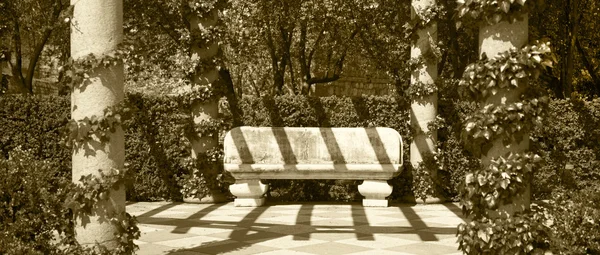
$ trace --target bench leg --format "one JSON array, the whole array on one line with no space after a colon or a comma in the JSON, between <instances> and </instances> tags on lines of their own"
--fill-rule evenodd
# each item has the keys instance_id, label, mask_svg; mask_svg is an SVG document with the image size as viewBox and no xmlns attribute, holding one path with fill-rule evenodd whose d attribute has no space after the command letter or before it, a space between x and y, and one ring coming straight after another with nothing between
<instances>
[{"instance_id":1,"label":"bench leg","mask_svg":"<svg viewBox=\"0 0 600 255\"><path fill-rule=\"evenodd\" d=\"M385 198L392 193L393 187L386 182L388 181L374 180L364 180L364 182L357 187L361 195L365 197L362 202L364 207L388 207L388 200Z\"/></svg>"},{"instance_id":2,"label":"bench leg","mask_svg":"<svg viewBox=\"0 0 600 255\"><path fill-rule=\"evenodd\" d=\"M264 205L265 199L263 196L268 190L268 185L263 183L259 180L236 180L236 183L229 186L229 189L232 194L236 196L236 198L234 201L234 206L239 207L256 207Z\"/></svg>"}]
</instances>

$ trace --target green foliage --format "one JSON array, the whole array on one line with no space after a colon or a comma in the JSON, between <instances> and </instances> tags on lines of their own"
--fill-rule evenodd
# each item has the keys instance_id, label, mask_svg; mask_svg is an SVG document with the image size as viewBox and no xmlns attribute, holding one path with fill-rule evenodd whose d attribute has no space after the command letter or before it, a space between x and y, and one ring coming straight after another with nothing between
<instances>
[{"instance_id":1,"label":"green foliage","mask_svg":"<svg viewBox=\"0 0 600 255\"><path fill-rule=\"evenodd\" d=\"M211 190L219 190L227 194L229 185L235 183L235 179L228 173L223 171L223 151L220 146L210 150L205 153L199 153L196 159L189 158L184 161L188 170L186 173L177 178L178 185L181 186L181 190L180 190L184 197L189 197L201 199L211 194Z\"/></svg>"},{"instance_id":2,"label":"green foliage","mask_svg":"<svg viewBox=\"0 0 600 255\"><path fill-rule=\"evenodd\" d=\"M92 141L96 139L103 144L110 140L110 134L116 131L116 129L121 127L123 107L121 105L120 105L104 109L104 116L98 116L94 115L91 117L85 117L84 119L78 120L70 119L65 128L66 137L65 140L66 145L70 147L80 148L86 146L87 142Z\"/></svg>"},{"instance_id":3,"label":"green foliage","mask_svg":"<svg viewBox=\"0 0 600 255\"><path fill-rule=\"evenodd\" d=\"M536 80L547 67L552 67L552 63L555 61L548 42L537 42L536 44L519 49L513 48L506 52L501 53L496 56L484 56L478 61L467 66L459 85L468 89L468 92L477 99L486 98L492 95L496 95L501 89L514 89L528 86L529 76Z\"/></svg>"},{"instance_id":4,"label":"green foliage","mask_svg":"<svg viewBox=\"0 0 600 255\"><path fill-rule=\"evenodd\" d=\"M466 68L459 85L467 90L463 95L468 94L477 100L479 109L469 114L464 130L464 144L475 156L482 157L482 165L468 171L461 189L461 204L463 211L469 218L469 224L460 224L457 234L460 242L459 249L468 254L541 254L548 248L548 236L544 220L540 221L535 209L530 211L527 199L523 199L531 182L534 168L542 159L537 153L521 151L518 146L524 140L529 138L529 131L535 127L542 125L542 114L546 111L548 100L530 81L539 77L546 67L552 67L554 59L548 43L537 43L536 45L526 46L520 49L512 48L493 57L483 55L480 60ZM525 1L465 1L460 0L458 8L460 17L469 12L475 20L488 23L483 25L496 24L504 18L503 14L509 15L511 23L518 17L522 17L521 10L511 10L511 5L516 3L518 8L525 8ZM520 96L514 103L496 99L499 92ZM500 143L507 148L507 153L500 150L490 151ZM506 206L512 206L513 210L508 210Z\"/></svg>"},{"instance_id":5,"label":"green foliage","mask_svg":"<svg viewBox=\"0 0 600 255\"><path fill-rule=\"evenodd\" d=\"M35 150L27 150L18 147L11 149L8 159L0 158L0 254L57 254L61 252L60 245L61 239L67 244L74 234L71 213L63 207L63 203L69 195L71 190L70 172L61 170L61 166L57 161L41 160L33 155Z\"/></svg>"},{"instance_id":6,"label":"green foliage","mask_svg":"<svg viewBox=\"0 0 600 255\"><path fill-rule=\"evenodd\" d=\"M409 22L405 23L404 28L406 29L405 34L406 38L412 38L414 43L418 38L417 31L425 28L431 24L432 22L436 22L443 18L446 13L444 6L440 5L432 5L425 8L417 10L413 8L414 15L411 14L412 17Z\"/></svg>"},{"instance_id":7,"label":"green foliage","mask_svg":"<svg viewBox=\"0 0 600 255\"><path fill-rule=\"evenodd\" d=\"M108 68L122 64L123 56L127 53L122 49L124 44L120 44L117 49L101 56L96 56L90 53L89 55L78 59L74 59L70 58L67 63L63 67L65 70L65 81L71 89L77 87L84 89L89 84L89 79L94 71L98 68Z\"/></svg>"},{"instance_id":8,"label":"green foliage","mask_svg":"<svg viewBox=\"0 0 600 255\"><path fill-rule=\"evenodd\" d=\"M69 107L70 103L68 98L52 96L5 95L0 98L0 146L0 158L7 158L10 151L17 147L27 151L31 150L36 160L49 160L53 162L57 162L60 166L61 171L69 172L71 165L70 160L71 154L69 150L60 145L60 139L63 128L68 122L70 116Z\"/></svg>"},{"instance_id":9,"label":"green foliage","mask_svg":"<svg viewBox=\"0 0 600 255\"><path fill-rule=\"evenodd\" d=\"M284 126L307 127L375 127L380 126L393 128L399 132L405 141L405 162L408 162L408 148L410 136L407 110L405 101L391 97L376 97L368 96L349 98L351 97L309 97L284 95L273 97L244 97L239 102L243 115L242 121L244 125L253 126ZM271 180L271 195L273 199L289 201L314 200L339 200L346 201L361 198L353 182L321 180L316 181L310 180ZM406 180L399 177L391 181L396 187L393 196L398 197L406 194Z\"/></svg>"},{"instance_id":10,"label":"green foliage","mask_svg":"<svg viewBox=\"0 0 600 255\"><path fill-rule=\"evenodd\" d=\"M494 159L485 167L478 170L472 171L465 176L464 190L462 192L461 204L467 216L471 216L478 220L482 218L488 218L491 210L495 210L504 205L514 203L513 198L525 192L526 187L531 181L532 170L535 165L541 161L542 158L532 153L522 154L515 154L511 153L505 158L501 156Z\"/></svg>"},{"instance_id":11,"label":"green foliage","mask_svg":"<svg viewBox=\"0 0 600 255\"><path fill-rule=\"evenodd\" d=\"M491 25L504 21L514 22L518 19L522 18L521 14L526 13L535 7L535 0L457 0L458 6L457 10L459 19L472 19L476 21L482 20ZM460 24L458 21L456 25Z\"/></svg>"},{"instance_id":12,"label":"green foliage","mask_svg":"<svg viewBox=\"0 0 600 255\"><path fill-rule=\"evenodd\" d=\"M71 180L71 172L60 171L60 164L47 160L40 160L33 157L33 151L25 151L20 148L15 148L9 154L9 159L0 159L0 224L0 253L5 254L132 254L137 247L132 240L139 238L139 231L136 225L135 218L124 212L117 212L106 215L105 220L115 225L117 229L115 236L119 244L118 249L109 251L101 246L93 247L82 247L76 242L74 228L75 224L74 217L84 212L90 213L95 203L108 199L110 190L120 185L123 175L115 172L107 173L101 173L102 179L91 175L82 177L83 186L73 184Z\"/></svg>"},{"instance_id":13,"label":"green foliage","mask_svg":"<svg viewBox=\"0 0 600 255\"><path fill-rule=\"evenodd\" d=\"M518 143L523 139L528 139L519 132L525 132L533 127L543 125L542 120L546 113L548 101L548 97L542 97L539 99L523 100L519 102L499 105L487 105L471 115L467 120L464 135L471 141L466 146L477 154L485 153L486 146L491 146L490 141L501 139L504 144Z\"/></svg>"},{"instance_id":14,"label":"green foliage","mask_svg":"<svg viewBox=\"0 0 600 255\"><path fill-rule=\"evenodd\" d=\"M128 199L139 201L164 199L177 201L181 201L182 197L177 182L177 177L187 173L188 168L184 161L190 158L190 143L184 134L185 129L190 129L190 116L181 106L177 99L169 97L146 96L141 94L134 93L126 95L126 103L135 114L131 114L131 118L124 121L125 131L126 165L126 173L132 181L127 183Z\"/></svg>"},{"instance_id":15,"label":"green foliage","mask_svg":"<svg viewBox=\"0 0 600 255\"><path fill-rule=\"evenodd\" d=\"M430 83L414 82L416 83L411 83L405 91L404 89L404 94L409 98L413 99L414 100L421 100L426 97L435 94L438 90L437 85L434 83Z\"/></svg>"},{"instance_id":16,"label":"green foliage","mask_svg":"<svg viewBox=\"0 0 600 255\"><path fill-rule=\"evenodd\" d=\"M548 247L549 243L548 239L551 232L548 226L549 214L545 208L532 205L531 210L520 212L508 217L503 216L492 219L488 218L484 218L478 221L474 221L460 224L458 228L458 237L459 249L468 254L544 254L544 249Z\"/></svg>"},{"instance_id":17,"label":"green foliage","mask_svg":"<svg viewBox=\"0 0 600 255\"><path fill-rule=\"evenodd\" d=\"M549 202L549 206L552 210L552 223L550 227L554 234L550 240L552 251L556 254L600 254L600 230L598 222L600 218L600 188L596 186L581 189L570 194L556 195Z\"/></svg>"},{"instance_id":18,"label":"green foliage","mask_svg":"<svg viewBox=\"0 0 600 255\"><path fill-rule=\"evenodd\" d=\"M423 160L416 168L412 169L413 176L412 180L413 184L412 185L415 198L418 198L425 202L426 202L427 197L446 197L439 188L443 187L448 185L439 182L440 178L435 178L438 176L432 176L431 169L434 169L438 171L442 171L439 164L438 165L437 155L427 154L423 156ZM410 169L413 167L407 165L405 169Z\"/></svg>"},{"instance_id":19,"label":"green foliage","mask_svg":"<svg viewBox=\"0 0 600 255\"><path fill-rule=\"evenodd\" d=\"M90 174L81 177L78 184L73 187L66 200L64 206L69 209L73 216L84 221L85 217L93 214L93 211L98 209L98 204L101 203L107 204L110 198L111 192L123 188L123 183L125 179L125 173L116 169L111 169L108 171L99 170L99 176ZM139 247L132 241L140 237L140 231L136 224L136 219L124 210L122 211L118 208L112 208L116 211L106 211L99 220L101 222L109 222L116 227L115 237L118 243L117 248L108 252L100 245L96 245L91 251L99 250L101 254L132 254Z\"/></svg>"},{"instance_id":20,"label":"green foliage","mask_svg":"<svg viewBox=\"0 0 600 255\"><path fill-rule=\"evenodd\" d=\"M600 99L586 101L576 97L566 100L552 100L549 105L549 114L541 126L537 126L532 133L532 139L535 143L535 150L540 152L546 164L537 170L533 184L533 194L536 199L550 199L553 192L568 193L588 187L598 187L600 182L600 129Z\"/></svg>"}]
</instances>

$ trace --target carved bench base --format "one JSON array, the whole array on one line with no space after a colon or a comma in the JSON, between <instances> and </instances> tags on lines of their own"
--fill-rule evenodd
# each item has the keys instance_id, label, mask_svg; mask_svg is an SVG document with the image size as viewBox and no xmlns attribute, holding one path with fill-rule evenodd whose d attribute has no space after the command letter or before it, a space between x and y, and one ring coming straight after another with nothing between
<instances>
[{"instance_id":1,"label":"carved bench base","mask_svg":"<svg viewBox=\"0 0 600 255\"><path fill-rule=\"evenodd\" d=\"M262 206L265 201L264 195L268 189L268 185L263 183L259 180L236 180L236 183L229 186L229 188L231 193L237 197L234 201L234 206L239 207L255 207Z\"/></svg>"},{"instance_id":2,"label":"carved bench base","mask_svg":"<svg viewBox=\"0 0 600 255\"><path fill-rule=\"evenodd\" d=\"M236 180L236 183L231 185L229 188L231 193L237 197L234 201L234 206L239 207L257 207L262 206L265 202L264 194L268 191L268 184L264 184L259 180ZM365 197L362 202L364 207L388 207L388 202L387 197L392 193L393 187L384 180L366 180L357 187L361 195Z\"/></svg>"},{"instance_id":3,"label":"carved bench base","mask_svg":"<svg viewBox=\"0 0 600 255\"><path fill-rule=\"evenodd\" d=\"M386 198L393 192L393 187L384 180L365 180L362 184L358 185L358 189L361 195L365 197L362 202L364 207L388 207L388 201Z\"/></svg>"},{"instance_id":4,"label":"carved bench base","mask_svg":"<svg viewBox=\"0 0 600 255\"><path fill-rule=\"evenodd\" d=\"M402 139L396 130L382 127L370 128L265 127L253 127L245 126L234 128L227 133L223 141L224 155L223 162L224 170L237 180L235 184L230 186L231 193L237 197L234 204L238 206L261 206L264 202L263 196L267 190L267 185L261 183L260 180L278 179L296 179L309 180L320 179L343 180L365 180L358 188L364 197L363 206L388 207L387 197L392 193L392 187L386 182L401 173L403 161Z\"/></svg>"}]
</instances>

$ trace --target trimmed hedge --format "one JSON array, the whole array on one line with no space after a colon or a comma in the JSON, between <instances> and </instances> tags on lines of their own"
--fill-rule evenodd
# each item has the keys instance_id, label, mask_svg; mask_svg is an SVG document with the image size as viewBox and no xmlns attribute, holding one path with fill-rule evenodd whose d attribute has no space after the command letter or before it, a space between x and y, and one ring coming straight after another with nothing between
<instances>
[{"instance_id":1,"label":"trimmed hedge","mask_svg":"<svg viewBox=\"0 0 600 255\"><path fill-rule=\"evenodd\" d=\"M190 171L185 161L190 156L189 143L184 135L190 113L175 98L128 94L126 100L129 106L131 118L126 121L126 166L130 180L127 186L128 200L139 201L164 199L178 201L182 199L178 178ZM404 139L406 169L401 176L392 181L395 187L393 199L412 193L412 174L408 162L410 138L408 104L402 99L390 97L305 97L288 95L271 98L242 97L239 102L242 113L241 119L244 125L261 126L367 127L372 126L384 126L396 129ZM549 117L543 125L532 132L532 149L545 157L546 165L537 171L533 185L533 194L536 199L550 199L552 191L567 191L597 185L600 181L600 99L585 101L577 98L568 100L551 100ZM34 159L51 161L58 165L57 175L70 176L70 151L60 144L61 130L69 119L69 98L50 96L6 96L0 97L0 155L6 158L9 152L18 146L32 152ZM468 103L455 100L457 93L449 84L440 91L439 104L440 121L438 125L439 152L437 157L441 175L439 183L447 197L453 198L458 195L458 187L466 170L479 163L462 148L460 137L464 116L474 108ZM353 200L358 199L354 183L345 181L273 181L273 197L282 200ZM222 101L223 118L230 127L232 116L227 110L226 101Z\"/></svg>"},{"instance_id":2,"label":"trimmed hedge","mask_svg":"<svg viewBox=\"0 0 600 255\"><path fill-rule=\"evenodd\" d=\"M26 253L30 251L55 252L59 244L51 241L56 230L63 233L61 242L71 242L72 236L68 212L61 206L71 182L71 152L61 144L61 131L69 119L69 98L48 96L2 96L0 103L0 253ZM575 254L595 254L600 252L600 229L597 222L600 212L600 99L588 100L573 98L568 100L551 100L548 119L531 133L533 151L543 156L547 164L536 171L532 187L533 199L549 199L548 214L553 221L550 245L554 253ZM184 134L189 129L189 111L175 98L128 94L126 99L131 117L126 122L126 144L127 194L130 201L154 200L163 199L179 201L182 197L179 178L190 173L189 160L190 146ZM390 181L395 187L392 199L419 192L418 182L413 186L413 172L408 161L410 136L407 102L392 97L320 98L293 96L282 96L271 98L243 97L239 103L243 125L272 126L367 127L372 126L384 126L396 129L404 138L406 167L401 176ZM469 103L458 101L452 85L440 89L439 106L440 120L435 123L438 128L438 144L437 165L440 170L439 184L447 197L456 197L465 172L480 163L464 150L460 139L465 116L474 109ZM349 201L359 199L355 181L323 181L277 180L272 182L271 199L288 201L309 200ZM222 100L225 127L231 126L232 115L227 111L226 102ZM9 154L20 155L8 160Z\"/></svg>"},{"instance_id":3,"label":"trimmed hedge","mask_svg":"<svg viewBox=\"0 0 600 255\"><path fill-rule=\"evenodd\" d=\"M239 101L239 106L242 112L242 121L245 126L266 126L325 127L389 127L398 131L403 138L404 146L404 161L409 162L410 129L409 122L409 112L405 101L390 96L378 97L373 96L353 97L308 97L287 95L270 98L244 97ZM356 181L314 180L269 180L271 187L271 200L290 201L339 201L350 201L362 199L357 189ZM390 182L395 186L392 197L397 198L411 192L410 171L404 171L404 173ZM231 118L230 113L224 113L226 117Z\"/></svg>"},{"instance_id":4,"label":"trimmed hedge","mask_svg":"<svg viewBox=\"0 0 600 255\"><path fill-rule=\"evenodd\" d=\"M60 161L52 160L41 160L34 156L34 150L23 150L18 146L10 151L10 159L0 158L0 254L65 254L62 250L67 245L74 244L73 217L67 208L63 206L74 185L71 181L70 172L61 171Z\"/></svg>"},{"instance_id":5,"label":"trimmed hedge","mask_svg":"<svg viewBox=\"0 0 600 255\"><path fill-rule=\"evenodd\" d=\"M580 190L587 187L600 187L600 99L586 101L579 98L573 98L566 100L552 100L550 104L550 113L544 125L537 128L532 133L533 146L542 156L545 160L545 165L537 171L534 177L533 188L534 199L549 199L552 193L574 190Z\"/></svg>"},{"instance_id":6,"label":"trimmed hedge","mask_svg":"<svg viewBox=\"0 0 600 255\"><path fill-rule=\"evenodd\" d=\"M131 116L124 121L125 129L126 168L129 181L126 185L128 199L135 201L151 201L163 199L178 201L183 199L177 179L188 172L183 159L190 158L190 144L184 135L184 131L189 115L174 98L166 97L161 98L132 93L127 95L126 104L129 108Z\"/></svg>"},{"instance_id":7,"label":"trimmed hedge","mask_svg":"<svg viewBox=\"0 0 600 255\"><path fill-rule=\"evenodd\" d=\"M7 95L0 97L0 157L8 158L8 153L17 147L32 153L34 158L38 160L49 160L53 162L60 162L61 169L70 173L71 163L71 155L67 149L60 144L61 132L70 117L70 98L53 96L29 96L25 95L11 96Z\"/></svg>"}]
</instances>

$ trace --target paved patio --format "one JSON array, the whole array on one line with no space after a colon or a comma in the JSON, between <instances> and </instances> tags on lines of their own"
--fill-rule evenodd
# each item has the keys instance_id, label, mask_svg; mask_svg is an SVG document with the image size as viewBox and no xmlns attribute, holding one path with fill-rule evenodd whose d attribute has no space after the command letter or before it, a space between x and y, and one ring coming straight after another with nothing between
<instances>
[{"instance_id":1,"label":"paved patio","mask_svg":"<svg viewBox=\"0 0 600 255\"><path fill-rule=\"evenodd\" d=\"M137 253L142 255L159 254L331 254L462 254L457 249L456 236L456 226L464 221L459 206L454 203L431 205L392 204L389 208L366 208L358 203L346 204L318 203L286 204L268 204L264 207L252 208L233 207L233 203L217 204L192 204L161 202L129 203L126 210L137 217L142 234L140 239L136 241L140 248Z\"/></svg>"}]
</instances>

